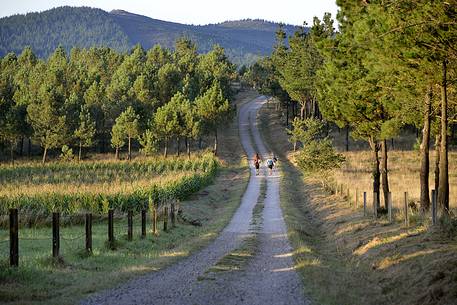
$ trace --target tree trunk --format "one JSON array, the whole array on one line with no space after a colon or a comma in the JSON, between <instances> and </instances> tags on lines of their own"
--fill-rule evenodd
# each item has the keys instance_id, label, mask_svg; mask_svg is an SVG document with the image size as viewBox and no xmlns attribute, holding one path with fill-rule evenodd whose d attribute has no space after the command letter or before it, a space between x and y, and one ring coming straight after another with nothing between
<instances>
[{"instance_id":1,"label":"tree trunk","mask_svg":"<svg viewBox=\"0 0 457 305\"><path fill-rule=\"evenodd\" d=\"M306 113L305 114L306 110L306 102L302 104L301 103L300 113L300 117L302 121L305 117Z\"/></svg>"},{"instance_id":2,"label":"tree trunk","mask_svg":"<svg viewBox=\"0 0 457 305\"><path fill-rule=\"evenodd\" d=\"M294 141L293 146L293 150L295 153L297 146L297 141Z\"/></svg>"},{"instance_id":3,"label":"tree trunk","mask_svg":"<svg viewBox=\"0 0 457 305\"><path fill-rule=\"evenodd\" d=\"M386 141L385 139L381 141L381 156L382 154L381 172L382 186L384 198L384 206L387 210L388 205L389 195L390 189L389 191L388 174L388 158L387 139Z\"/></svg>"},{"instance_id":4,"label":"tree trunk","mask_svg":"<svg viewBox=\"0 0 457 305\"><path fill-rule=\"evenodd\" d=\"M191 147L190 149L191 144L191 140L187 138L186 139L186 145L188 158L190 159L191 153Z\"/></svg>"},{"instance_id":5,"label":"tree trunk","mask_svg":"<svg viewBox=\"0 0 457 305\"><path fill-rule=\"evenodd\" d=\"M375 141L372 139L370 139L369 142L372 152L372 166L373 188L373 192L377 194L376 201L377 199L377 208L379 208L380 202L380 177L379 158L378 154L379 150L379 144Z\"/></svg>"},{"instance_id":6,"label":"tree trunk","mask_svg":"<svg viewBox=\"0 0 457 305\"><path fill-rule=\"evenodd\" d=\"M315 103L315 99L313 98L311 98L311 117L313 118L317 118L316 115Z\"/></svg>"},{"instance_id":7,"label":"tree trunk","mask_svg":"<svg viewBox=\"0 0 457 305\"><path fill-rule=\"evenodd\" d=\"M213 151L215 156L217 156L217 150L218 138L217 127L215 130L214 146L214 147Z\"/></svg>"},{"instance_id":8,"label":"tree trunk","mask_svg":"<svg viewBox=\"0 0 457 305\"><path fill-rule=\"evenodd\" d=\"M28 156L30 159L31 155L31 149L32 147L31 140L32 139L28 138Z\"/></svg>"},{"instance_id":9,"label":"tree trunk","mask_svg":"<svg viewBox=\"0 0 457 305\"><path fill-rule=\"evenodd\" d=\"M168 150L168 140L165 140L164 151L164 157L167 158Z\"/></svg>"},{"instance_id":10,"label":"tree trunk","mask_svg":"<svg viewBox=\"0 0 457 305\"><path fill-rule=\"evenodd\" d=\"M345 147L347 153L349 150L349 126L346 126L345 144Z\"/></svg>"},{"instance_id":11,"label":"tree trunk","mask_svg":"<svg viewBox=\"0 0 457 305\"><path fill-rule=\"evenodd\" d=\"M440 149L441 135L439 132L436 136L435 141L435 168L434 172L435 178L435 185L434 189L437 191L438 191L439 185L439 176L440 170L439 166L440 162Z\"/></svg>"},{"instance_id":12,"label":"tree trunk","mask_svg":"<svg viewBox=\"0 0 457 305\"><path fill-rule=\"evenodd\" d=\"M448 152L447 129L448 125L447 110L447 103L448 105L447 96L447 75L446 59L443 62L443 75L441 93L441 139L440 152L439 179L438 198L437 202L441 210L446 213L449 213L449 190L448 167Z\"/></svg>"},{"instance_id":13,"label":"tree trunk","mask_svg":"<svg viewBox=\"0 0 457 305\"><path fill-rule=\"evenodd\" d=\"M177 137L177 156L180 156L180 139L181 138Z\"/></svg>"},{"instance_id":14,"label":"tree trunk","mask_svg":"<svg viewBox=\"0 0 457 305\"><path fill-rule=\"evenodd\" d=\"M12 164L14 164L14 141L11 141L10 146L10 159Z\"/></svg>"},{"instance_id":15,"label":"tree trunk","mask_svg":"<svg viewBox=\"0 0 457 305\"><path fill-rule=\"evenodd\" d=\"M421 211L424 212L428 211L430 207L429 186L429 153L430 131L430 119L431 107L432 91L432 87L430 87L425 97L424 117L423 119L424 123L422 133L422 142L420 146L421 169L420 174L420 186L421 190L420 201Z\"/></svg>"},{"instance_id":16,"label":"tree trunk","mask_svg":"<svg viewBox=\"0 0 457 305\"><path fill-rule=\"evenodd\" d=\"M131 158L131 138L129 135L128 140L128 159L130 162Z\"/></svg>"},{"instance_id":17,"label":"tree trunk","mask_svg":"<svg viewBox=\"0 0 457 305\"><path fill-rule=\"evenodd\" d=\"M79 150L78 157L78 161L81 161L82 151L82 141L80 141L79 144Z\"/></svg>"},{"instance_id":18,"label":"tree trunk","mask_svg":"<svg viewBox=\"0 0 457 305\"><path fill-rule=\"evenodd\" d=\"M286 127L290 126L289 125L289 103L290 102L286 101Z\"/></svg>"},{"instance_id":19,"label":"tree trunk","mask_svg":"<svg viewBox=\"0 0 457 305\"><path fill-rule=\"evenodd\" d=\"M24 140L24 136L21 136L20 141L20 152L19 150L20 157L23 157L23 152Z\"/></svg>"},{"instance_id":20,"label":"tree trunk","mask_svg":"<svg viewBox=\"0 0 457 305\"><path fill-rule=\"evenodd\" d=\"M46 161L47 153L47 147L44 147L44 149L42 161L43 165Z\"/></svg>"},{"instance_id":21,"label":"tree trunk","mask_svg":"<svg viewBox=\"0 0 457 305\"><path fill-rule=\"evenodd\" d=\"M199 140L198 147L200 151L202 148L202 139L203 138L199 137Z\"/></svg>"},{"instance_id":22,"label":"tree trunk","mask_svg":"<svg viewBox=\"0 0 457 305\"><path fill-rule=\"evenodd\" d=\"M119 147L116 147L115 154L115 159L118 160L119 160Z\"/></svg>"}]
</instances>

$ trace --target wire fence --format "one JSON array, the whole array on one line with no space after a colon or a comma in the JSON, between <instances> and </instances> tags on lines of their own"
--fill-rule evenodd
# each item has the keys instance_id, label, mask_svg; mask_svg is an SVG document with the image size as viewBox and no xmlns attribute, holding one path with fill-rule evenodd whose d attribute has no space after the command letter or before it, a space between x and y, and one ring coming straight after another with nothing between
<instances>
[{"instance_id":1,"label":"wire fence","mask_svg":"<svg viewBox=\"0 0 457 305\"><path fill-rule=\"evenodd\" d=\"M437 203L437 192L433 189L430 194L431 202L430 210L428 214L420 212L415 203L410 201L408 191L398 195L395 201L392 198L392 194L390 191L385 201L381 207L381 200L384 196L374 192L360 192L357 188L355 191L348 186L341 184L336 184L332 186L326 186L327 190L347 201L352 209L363 209L364 216L370 217L376 220L380 219L384 214L387 219L388 223L392 224L398 221L402 221L407 228L410 224L411 216L421 213L421 215L426 221L430 221L432 225L436 225L438 212Z\"/></svg>"},{"instance_id":2,"label":"wire fence","mask_svg":"<svg viewBox=\"0 0 457 305\"><path fill-rule=\"evenodd\" d=\"M108 243L124 239L129 240L137 236L144 237L143 233L150 234L152 229L159 227L158 223L160 220L172 224L176 218L178 212L173 202L165 213L163 208L155 210L157 216L154 225L153 212L144 210L141 214L133 215L133 212L127 213L115 213L111 209L107 215L80 214L70 215L62 215L55 213L46 217L51 219L51 224L30 226L25 222L20 223L20 220L29 217L37 217L37 215L26 213L18 213L17 209L10 210L8 225L9 230L3 226L0 230L0 261L9 256L13 266L17 266L19 261L19 254L26 256L31 253L22 253L26 251L40 251L44 249L42 243L48 243L54 256L67 255L85 249L88 253L92 253L92 242L94 235L99 245L101 239L105 239ZM30 241L36 245L29 245ZM107 246L105 241L102 246Z\"/></svg>"}]
</instances>

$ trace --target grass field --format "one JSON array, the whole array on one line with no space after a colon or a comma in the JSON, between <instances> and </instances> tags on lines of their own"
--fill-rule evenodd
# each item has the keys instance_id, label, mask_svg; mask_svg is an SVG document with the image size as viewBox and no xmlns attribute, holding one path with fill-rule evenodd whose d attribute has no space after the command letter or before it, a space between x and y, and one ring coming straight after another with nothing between
<instances>
[{"instance_id":1,"label":"grass field","mask_svg":"<svg viewBox=\"0 0 457 305\"><path fill-rule=\"evenodd\" d=\"M109 250L106 244L107 236L106 216L99 216L93 222L93 255L87 256L84 252L83 226L77 213L64 213L62 220L66 223L61 229L61 260L51 259L51 229L45 222L37 226L21 227L19 232L19 268L9 268L8 263L8 230L0 230L0 304L74 304L90 293L114 286L136 276L163 268L201 248L213 240L229 221L239 204L246 187L249 175L246 158L239 142L237 120L229 127L221 131L217 174L211 179L212 184L180 201L182 216L178 218L177 226L165 233L160 223L158 236L152 235L150 213L147 220L147 239L140 239L140 222L137 211L134 220L134 238L131 242L126 239L127 227L124 205L117 206L115 222L116 250ZM142 159L131 162L96 161L86 161L80 164L63 165L59 163L51 163L43 168L36 167L34 163L16 165L27 169L18 170L6 165L0 171L2 184L8 184L12 192L4 193L3 201L8 196L8 205L15 202L11 198L38 198L42 195L41 190L49 191L54 199L57 191L70 198L75 194L103 193L109 204L125 197L112 195L132 189L132 195L144 194L133 189L144 187L142 183L157 185L172 192L187 175L204 175L208 164L201 163L201 156L190 161L186 159L154 160ZM241 104L250 100L256 93L246 92L238 96L237 103ZM13 189L21 184L37 189L25 195ZM25 206L22 212L34 211L32 206ZM77 169L81 166L88 166L88 173Z\"/></svg>"},{"instance_id":2,"label":"grass field","mask_svg":"<svg viewBox=\"0 0 457 305\"><path fill-rule=\"evenodd\" d=\"M405 151L394 150L389 152L388 160L389 178L389 186L392 193L393 206L400 207L403 202L404 192L408 192L409 199L419 205L420 193L420 163L419 152L413 150ZM350 188L351 200L355 201L355 197L356 187L359 191L359 197L358 202L362 203L362 194L364 190L370 195L372 190L370 151L357 151L355 152L341 152L346 156L346 161L342 168L334 172L334 178L337 183L344 185L344 190ZM450 194L450 204L451 208L457 208L457 152L452 151L449 155L449 172ZM434 176L433 172L434 168L435 153L433 151L430 158L431 170L429 178L430 190L434 189ZM369 195L370 203L372 197Z\"/></svg>"}]
</instances>

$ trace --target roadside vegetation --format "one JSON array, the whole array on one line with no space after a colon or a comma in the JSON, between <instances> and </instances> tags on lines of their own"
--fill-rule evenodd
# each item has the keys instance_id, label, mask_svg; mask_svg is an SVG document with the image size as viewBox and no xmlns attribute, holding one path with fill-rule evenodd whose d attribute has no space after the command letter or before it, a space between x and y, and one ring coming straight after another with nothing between
<instances>
[{"instance_id":1,"label":"roadside vegetation","mask_svg":"<svg viewBox=\"0 0 457 305\"><path fill-rule=\"evenodd\" d=\"M9 304L74 304L91 293L115 286L139 275L159 270L189 255L212 241L227 224L238 206L247 184L249 173L238 136L237 120L219 133L219 157L215 158L211 152L178 157L136 157L131 161L101 160L88 160L81 162L54 161L45 164L23 161L14 165L3 164L1 168L2 182L19 191L4 193L2 198L12 204L24 200L18 216L22 221L19 230L19 267L9 267L8 229L0 229L0 298ZM51 255L52 235L49 212L62 210L60 257L54 260ZM148 210L146 239L141 238L141 219L138 210L150 204L149 195L159 208L158 233L154 235L151 214ZM167 232L163 231L163 218L160 207L170 200L180 201L175 228L169 221ZM85 250L84 237L84 213L88 211L94 212L92 254L88 255ZM103 208L115 208L114 226L115 248L107 245L108 224ZM133 225L133 241L128 241L126 212L129 208L134 210ZM233 103L240 104L251 99L253 92L243 92L238 95ZM50 199L40 206L40 196ZM8 223L2 215L3 225ZM32 196L29 201L25 201L26 196ZM19 194L21 190L29 195ZM27 214L32 216L26 221ZM199 185L194 185L196 178ZM88 198L87 202L81 199Z\"/></svg>"},{"instance_id":2,"label":"roadside vegetation","mask_svg":"<svg viewBox=\"0 0 457 305\"><path fill-rule=\"evenodd\" d=\"M440 226L430 227L430 221L423 222L421 217L412 216L409 226L405 227L402 217L393 223L389 223L385 215L375 220L371 213L365 217L361 205L357 208L343 195L337 195L329 188L324 188L322 184L323 178L320 172L301 171L297 163L298 152L293 153L293 145L288 141L283 119L276 111L277 102L270 102L263 107L259 118L262 136L279 159L279 167L282 172L280 195L282 207L288 229L288 235L294 249L295 268L302 277L306 295L316 304L454 304L457 291L457 286L455 281L457 252L456 232L451 223L444 223ZM324 178L330 180L343 174L354 173L349 167L358 153L363 156L369 153L363 152L342 153L347 157L344 165ZM392 159L392 167L403 167L407 158ZM407 174L412 180L414 172L404 173L399 171L391 176L400 178ZM364 174L346 180L352 184ZM393 152L401 156L409 152Z\"/></svg>"},{"instance_id":3,"label":"roadside vegetation","mask_svg":"<svg viewBox=\"0 0 457 305\"><path fill-rule=\"evenodd\" d=\"M268 120L273 124L266 132L275 141L270 141L276 154L284 156L283 169L282 198L291 241L295 249L296 266L302 276L306 291L319 304L454 304L457 296L456 275L457 244L455 143L457 127L455 116L457 112L455 83L457 56L454 46L457 41L457 1L432 2L428 1L336 1L340 8L337 31L329 13L321 19L316 17L310 30L300 30L288 38L282 29L278 28L276 46L270 57L261 60L244 74L245 80L277 102L268 107ZM305 136L319 125L323 126L315 143ZM363 211L363 191L367 196L367 211ZM331 141L331 146L315 148L326 140ZM389 218L389 200L394 208ZM310 119L320 123L311 126ZM434 211L438 216L433 224Z\"/></svg>"},{"instance_id":4,"label":"roadside vegetation","mask_svg":"<svg viewBox=\"0 0 457 305\"><path fill-rule=\"evenodd\" d=\"M449 148L455 143L457 126L455 122L456 106L455 82L457 53L454 47L457 37L455 1L429 3L428 1L386 1L380 2L338 1L340 8L337 18L339 25L336 32L331 15L326 13L321 20L316 17L310 30L301 29L289 38L279 27L275 48L271 56L260 61L245 73L245 79L265 94L276 97L281 103L277 110L283 114L287 128L297 117L301 121L311 118L321 120L326 126L326 134L332 129L343 128L346 132L346 150L349 150L349 137L363 142L370 152L371 184L370 197L375 196L375 204L381 215L387 208L388 197L391 191L390 180L389 142L393 139L397 142L408 130L420 153L419 158L420 166L418 187L420 191L418 207L422 213L429 213L432 201L431 190L435 189L439 217L453 217L450 208L450 197ZM307 129L303 124L294 122L294 127ZM435 150L434 159L430 158L431 149ZM432 172L434 180L429 179ZM417 131L416 137L411 131Z\"/></svg>"}]
</instances>

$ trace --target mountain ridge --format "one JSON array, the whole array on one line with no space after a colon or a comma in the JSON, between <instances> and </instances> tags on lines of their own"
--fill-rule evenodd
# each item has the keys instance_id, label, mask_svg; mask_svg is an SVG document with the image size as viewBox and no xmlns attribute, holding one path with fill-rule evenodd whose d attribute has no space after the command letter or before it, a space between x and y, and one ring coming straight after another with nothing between
<instances>
[{"instance_id":1,"label":"mountain ridge","mask_svg":"<svg viewBox=\"0 0 457 305\"><path fill-rule=\"evenodd\" d=\"M113 48L121 52L125 52L137 44L141 44L147 50L156 44L172 49L177 38L185 36L193 40L197 45L200 52L208 52L215 43L222 46L231 60L238 65L250 64L259 58L270 54L274 44L276 31L280 23L256 19L248 19L225 21L220 23L203 25L193 25L161 20L123 10L113 10L109 12L96 8L63 6L40 12L34 12L21 15L16 15L0 18L0 57L9 52L20 53L25 46L31 46L38 56L47 57L57 46L61 45L68 51L73 47L87 48L104 46ZM299 27L291 25L283 25L286 34L291 35Z\"/></svg>"},{"instance_id":2,"label":"mountain ridge","mask_svg":"<svg viewBox=\"0 0 457 305\"><path fill-rule=\"evenodd\" d=\"M275 33L280 23L256 19L231 20L214 24L200 25L185 24L157 19L123 10L113 10L109 12L96 8L63 6L40 12L33 12L0 18L0 57L10 52L18 54L27 46L31 46L33 50L39 57L46 58L60 45L68 51L73 47L85 48L96 47L109 47L121 52L126 52L137 44L141 44L146 50L157 44L172 49L177 38L185 36L193 40L198 46L200 52L208 52L215 43L224 47L229 58L235 63L239 65L252 63L260 57L271 54L275 39ZM283 25L287 34L291 35L299 27L291 25Z\"/></svg>"}]
</instances>

